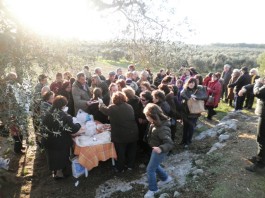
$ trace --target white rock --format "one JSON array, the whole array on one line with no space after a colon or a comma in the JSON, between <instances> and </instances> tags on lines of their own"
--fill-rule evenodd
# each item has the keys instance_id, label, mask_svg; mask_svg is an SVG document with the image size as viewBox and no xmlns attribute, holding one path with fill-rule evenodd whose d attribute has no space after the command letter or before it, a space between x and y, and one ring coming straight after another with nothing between
<instances>
[{"instance_id":1,"label":"white rock","mask_svg":"<svg viewBox=\"0 0 265 198\"><path fill-rule=\"evenodd\" d=\"M223 142L229 139L230 137L230 135L221 134L218 139L219 139L219 142Z\"/></svg>"},{"instance_id":2,"label":"white rock","mask_svg":"<svg viewBox=\"0 0 265 198\"><path fill-rule=\"evenodd\" d=\"M197 160L195 162L196 165L202 165L203 164L203 160L201 159Z\"/></svg>"},{"instance_id":3,"label":"white rock","mask_svg":"<svg viewBox=\"0 0 265 198\"><path fill-rule=\"evenodd\" d=\"M173 196L174 198L180 196L180 193L177 191L175 191Z\"/></svg>"},{"instance_id":4,"label":"white rock","mask_svg":"<svg viewBox=\"0 0 265 198\"><path fill-rule=\"evenodd\" d=\"M194 175L201 175L205 172L201 169L197 169L191 173Z\"/></svg>"},{"instance_id":5,"label":"white rock","mask_svg":"<svg viewBox=\"0 0 265 198\"><path fill-rule=\"evenodd\" d=\"M159 198L170 198L170 195L166 193L164 193L160 195Z\"/></svg>"}]
</instances>

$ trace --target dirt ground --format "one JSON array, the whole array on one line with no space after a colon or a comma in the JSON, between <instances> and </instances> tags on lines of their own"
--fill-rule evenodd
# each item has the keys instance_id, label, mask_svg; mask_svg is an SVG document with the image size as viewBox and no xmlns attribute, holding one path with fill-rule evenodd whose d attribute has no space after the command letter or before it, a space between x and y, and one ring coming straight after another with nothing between
<instances>
[{"instance_id":1,"label":"dirt ground","mask_svg":"<svg viewBox=\"0 0 265 198\"><path fill-rule=\"evenodd\" d=\"M194 141L192 145L189 149L189 152L198 154L203 161L198 167L204 170L203 174L195 179L192 175L188 175L186 184L180 188L173 188L169 190L169 195L173 197L174 190L180 193L180 198L184 198L231 197L249 198L253 197L265 197L265 173L261 172L255 173L247 172L244 167L250 164L246 159L256 154L257 149L256 140L256 122L247 122L244 120L239 120L238 129L235 133L230 133L231 137L228 141L226 146L210 155L206 155L213 143L217 142L217 138L210 138L200 141ZM53 180L47 167L45 154L38 151L34 142L34 136L32 131L26 151L26 155L17 155L12 152L12 143L6 138L0 136L0 156L6 158L10 158L10 171L0 170L0 182L2 185L0 197L17 197L26 198L31 197L35 198L74 197L96 197L96 189L106 181L115 178L122 178L126 181L136 179L146 171L138 166L145 161L140 157L137 161L136 169L131 172L128 171L122 174L118 174L114 172L110 161L100 162L99 166L90 171L88 178L80 177L80 183L78 187L74 186L75 179L71 177L58 181ZM143 197L147 189L141 185L135 185L132 191L114 193L111 197ZM203 115L200 119L204 129L209 128L218 124L218 120L208 121ZM173 153L183 152L183 148L177 144L180 140L181 134L181 126L179 123L177 132L176 145ZM201 129L196 132L201 132Z\"/></svg>"}]
</instances>

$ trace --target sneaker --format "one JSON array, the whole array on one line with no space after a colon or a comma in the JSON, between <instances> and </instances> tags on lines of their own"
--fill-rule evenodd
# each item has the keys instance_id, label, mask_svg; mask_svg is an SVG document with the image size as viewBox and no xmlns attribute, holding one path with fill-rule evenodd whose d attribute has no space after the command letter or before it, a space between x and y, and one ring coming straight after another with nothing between
<instances>
[{"instance_id":1,"label":"sneaker","mask_svg":"<svg viewBox=\"0 0 265 198\"><path fill-rule=\"evenodd\" d=\"M158 186L162 186L172 181L174 179L170 176L169 175L165 181L159 181L157 184Z\"/></svg>"},{"instance_id":2,"label":"sneaker","mask_svg":"<svg viewBox=\"0 0 265 198\"><path fill-rule=\"evenodd\" d=\"M145 193L144 198L154 198L154 196L158 191L159 190L155 191L148 190L146 194Z\"/></svg>"},{"instance_id":3,"label":"sneaker","mask_svg":"<svg viewBox=\"0 0 265 198\"><path fill-rule=\"evenodd\" d=\"M254 164L258 162L259 160L260 162L260 157L256 156L251 157L253 158L246 159L249 161L253 163Z\"/></svg>"},{"instance_id":4,"label":"sneaker","mask_svg":"<svg viewBox=\"0 0 265 198\"><path fill-rule=\"evenodd\" d=\"M250 165L252 166L245 167L245 169L251 172L255 172L260 171L265 169L265 165L263 164L257 163L255 164Z\"/></svg>"}]
</instances>

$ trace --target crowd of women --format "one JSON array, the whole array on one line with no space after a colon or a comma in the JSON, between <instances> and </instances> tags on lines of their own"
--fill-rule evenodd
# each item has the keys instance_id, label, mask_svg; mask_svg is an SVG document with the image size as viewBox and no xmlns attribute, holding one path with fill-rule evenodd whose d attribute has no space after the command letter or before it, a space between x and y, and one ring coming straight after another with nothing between
<instances>
[{"instance_id":1,"label":"crowd of women","mask_svg":"<svg viewBox=\"0 0 265 198\"><path fill-rule=\"evenodd\" d=\"M160 165L166 155L174 148L177 121L183 124L182 140L177 142L187 149L191 143L193 135L200 113L191 113L187 104L189 100L205 101L205 107L208 111L207 119L211 120L216 114L215 110L221 98L231 106L235 103L235 110L241 110L246 95L248 100L245 107L252 108L254 95L251 91L242 93L239 91L252 84L257 77L256 69L252 70L254 77L248 74L248 68L244 67L240 70L236 69L232 71L230 65L225 65L222 73L210 73L203 78L194 68L180 67L181 76L172 75L168 70L161 69L154 78L149 68L137 73L135 65L129 65L125 75L121 68L109 73L107 79L101 74L101 68L95 68L92 75L87 66L73 78L70 72L56 73L56 80L48 86L46 74L39 75L39 82L35 87L32 105L34 127L36 134L36 140L39 146L45 149L47 157L49 168L53 173L55 179L60 179L70 174L70 163L69 159L70 149L73 144L71 135L82 129L79 123L73 123L73 118L79 109L92 114L97 121L111 124L111 140L114 144L117 153L116 172L123 172L134 168L137 153L143 154L148 161L147 170L149 189L145 197L152 197L158 189L158 185L163 185L172 180L166 173ZM161 181L157 185L156 178L157 173Z\"/></svg>"}]
</instances>

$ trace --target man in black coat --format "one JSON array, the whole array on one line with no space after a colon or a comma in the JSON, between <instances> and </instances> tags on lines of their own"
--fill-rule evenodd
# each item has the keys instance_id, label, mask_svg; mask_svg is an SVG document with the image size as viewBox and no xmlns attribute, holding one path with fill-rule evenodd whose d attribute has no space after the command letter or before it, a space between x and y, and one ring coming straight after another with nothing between
<instances>
[{"instance_id":1,"label":"man in black coat","mask_svg":"<svg viewBox=\"0 0 265 198\"><path fill-rule=\"evenodd\" d=\"M242 67L241 70L242 75L239 77L237 81L233 83L228 86L229 88L234 87L235 87L235 111L244 109L243 108L243 104L245 99L245 95L239 96L238 94L242 87L251 83L251 78L248 72L248 68L246 67Z\"/></svg>"},{"instance_id":2,"label":"man in black coat","mask_svg":"<svg viewBox=\"0 0 265 198\"><path fill-rule=\"evenodd\" d=\"M265 129L264 131L265 125L265 99L265 90L264 79L260 79L262 80L257 80L257 82L255 85L253 90L254 94L258 99L255 113L259 115L260 115L259 122L258 120L257 135L257 140L258 146L259 148L256 156L255 156L248 160L253 163L253 165L246 167L246 170L253 172L255 172L262 169L264 170L265 168Z\"/></svg>"}]
</instances>

